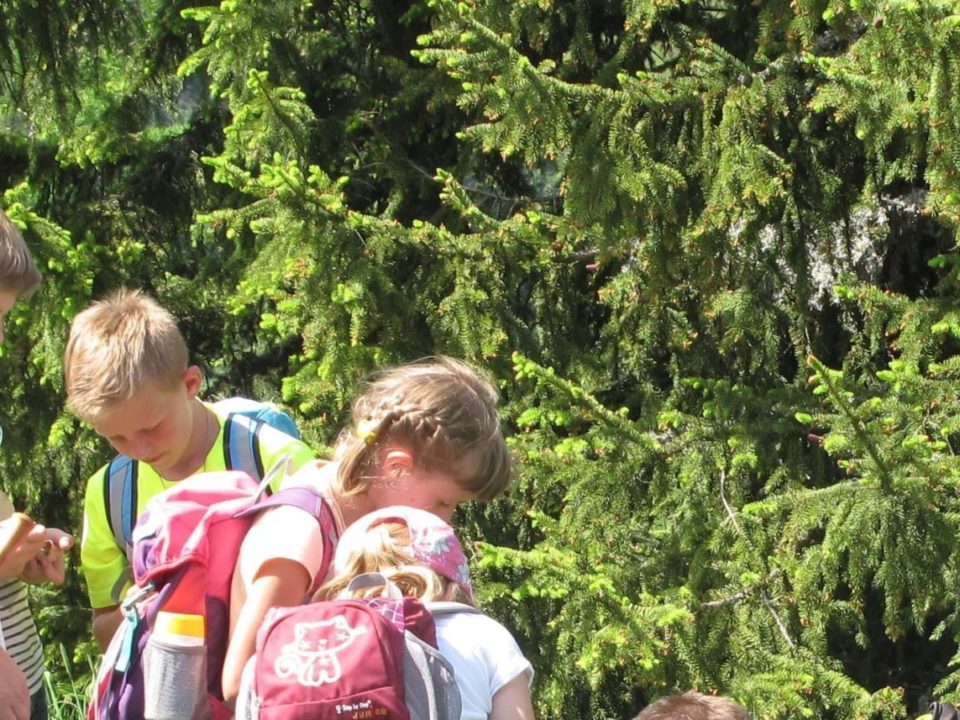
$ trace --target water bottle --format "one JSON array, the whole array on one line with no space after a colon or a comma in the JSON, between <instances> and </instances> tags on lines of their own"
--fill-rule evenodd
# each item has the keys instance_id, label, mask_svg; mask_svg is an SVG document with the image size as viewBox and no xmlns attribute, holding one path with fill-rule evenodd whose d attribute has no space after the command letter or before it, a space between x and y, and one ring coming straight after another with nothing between
<instances>
[{"instance_id":1,"label":"water bottle","mask_svg":"<svg viewBox=\"0 0 960 720\"><path fill-rule=\"evenodd\" d=\"M210 716L211 711L207 697L207 678L204 616L161 611L157 614L153 631L146 644L144 651L144 715L146 720L204 720Z\"/></svg>"}]
</instances>

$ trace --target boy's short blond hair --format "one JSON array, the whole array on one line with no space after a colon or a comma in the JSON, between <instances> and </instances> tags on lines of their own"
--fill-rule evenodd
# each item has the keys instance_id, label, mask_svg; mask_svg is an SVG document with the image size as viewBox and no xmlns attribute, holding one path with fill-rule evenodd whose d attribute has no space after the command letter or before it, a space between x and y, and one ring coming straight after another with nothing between
<instances>
[{"instance_id":1,"label":"boy's short blond hair","mask_svg":"<svg viewBox=\"0 0 960 720\"><path fill-rule=\"evenodd\" d=\"M139 291L122 289L105 298L95 302L76 316L72 322L64 356L64 368L69 408L81 419L88 421L94 418L107 406L130 398L148 382L157 382L162 389L174 389L187 368L188 350L174 317L156 301Z\"/></svg>"},{"instance_id":2,"label":"boy's short blond hair","mask_svg":"<svg viewBox=\"0 0 960 720\"><path fill-rule=\"evenodd\" d=\"M13 293L17 298L26 296L33 292L40 283L41 276L33 260L20 231L6 215L0 209L0 291Z\"/></svg>"}]
</instances>

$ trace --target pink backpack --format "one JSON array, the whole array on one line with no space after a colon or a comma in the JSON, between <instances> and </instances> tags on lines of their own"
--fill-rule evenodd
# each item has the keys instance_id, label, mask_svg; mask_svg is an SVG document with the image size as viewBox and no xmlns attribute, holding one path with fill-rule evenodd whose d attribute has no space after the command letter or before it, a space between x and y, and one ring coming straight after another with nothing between
<instances>
[{"instance_id":1,"label":"pink backpack","mask_svg":"<svg viewBox=\"0 0 960 720\"><path fill-rule=\"evenodd\" d=\"M186 717L229 718L232 714L223 706L220 679L228 640L230 591L233 572L243 538L257 513L271 506L294 505L314 515L323 529L325 563L330 561L337 536L331 508L317 492L307 488L288 488L265 498L260 497L272 478L266 477L260 485L244 472L227 471L191 476L150 500L134 531L133 570L137 590L127 595L122 607L125 618L104 655L93 690L93 696L87 712L88 720L117 720L160 716L144 707L174 705L185 694L184 682L195 682L198 675L207 692L194 712ZM194 664L186 673L167 668L145 689L144 658L150 655L150 641L156 615L161 611L204 615L206 644L192 660ZM323 567L316 577L321 581L327 572Z\"/></svg>"},{"instance_id":2,"label":"pink backpack","mask_svg":"<svg viewBox=\"0 0 960 720\"><path fill-rule=\"evenodd\" d=\"M461 699L452 667L436 648L436 630L430 610L416 599L402 597L397 587L375 572L356 577L348 590L360 587L387 587L388 597L322 601L296 607L271 609L258 633L256 653L244 669L237 705L236 720L347 720L351 718L369 718L377 720L461 720Z\"/></svg>"}]
</instances>

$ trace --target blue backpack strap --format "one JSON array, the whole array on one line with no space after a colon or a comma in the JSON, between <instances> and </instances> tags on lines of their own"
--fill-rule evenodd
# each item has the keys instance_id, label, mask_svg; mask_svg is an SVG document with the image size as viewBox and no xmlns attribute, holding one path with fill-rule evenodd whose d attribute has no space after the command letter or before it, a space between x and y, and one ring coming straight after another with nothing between
<instances>
[{"instance_id":1,"label":"blue backpack strap","mask_svg":"<svg viewBox=\"0 0 960 720\"><path fill-rule=\"evenodd\" d=\"M285 412L272 403L264 402L256 413L252 416L255 420L263 422L298 440L302 438L300 432L292 418Z\"/></svg>"},{"instance_id":2,"label":"blue backpack strap","mask_svg":"<svg viewBox=\"0 0 960 720\"><path fill-rule=\"evenodd\" d=\"M223 443L224 461L226 469L244 471L256 480L264 478L264 470L259 445L259 433L263 423L240 413L230 413L224 421L223 432L224 439Z\"/></svg>"},{"instance_id":3,"label":"blue backpack strap","mask_svg":"<svg viewBox=\"0 0 960 720\"><path fill-rule=\"evenodd\" d=\"M274 403L254 400L242 397L231 397L213 402L213 407L222 415L240 414L257 421L263 422L296 439L302 439L301 434L292 417Z\"/></svg>"},{"instance_id":4,"label":"blue backpack strap","mask_svg":"<svg viewBox=\"0 0 960 720\"><path fill-rule=\"evenodd\" d=\"M273 403L256 401L240 397L232 397L212 403L218 414L225 415L223 437L224 462L227 469L244 471L258 481L263 478L265 472L259 446L259 436L262 426L267 425L295 439L301 439L300 433L291 417Z\"/></svg>"},{"instance_id":5,"label":"blue backpack strap","mask_svg":"<svg viewBox=\"0 0 960 720\"><path fill-rule=\"evenodd\" d=\"M137 517L138 463L125 455L118 455L110 461L104 472L103 493L107 521L118 548L122 550L128 561L126 569L112 589L111 594L114 600L119 601L121 592L131 577L130 562L132 555L132 536Z\"/></svg>"}]
</instances>

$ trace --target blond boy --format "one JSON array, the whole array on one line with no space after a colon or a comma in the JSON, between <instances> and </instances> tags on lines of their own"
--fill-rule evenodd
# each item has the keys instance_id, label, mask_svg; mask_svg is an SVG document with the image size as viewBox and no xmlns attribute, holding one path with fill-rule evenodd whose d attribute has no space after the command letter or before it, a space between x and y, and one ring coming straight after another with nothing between
<instances>
[{"instance_id":1,"label":"blond boy","mask_svg":"<svg viewBox=\"0 0 960 720\"><path fill-rule=\"evenodd\" d=\"M140 513L149 499L173 484L196 473L226 469L224 446L224 415L198 397L203 377L198 366L188 364L188 349L172 315L151 298L137 291L121 290L83 310L72 322L64 359L68 407L82 420L88 423L120 453L134 462L136 515ZM81 549L81 562L93 611L93 633L101 646L105 648L122 619L118 604L131 583L126 550L116 540L104 494L110 463L93 474L87 481ZM270 468L281 457L289 454L294 469L314 457L307 445L266 425L258 429L256 439L263 467Z\"/></svg>"},{"instance_id":2,"label":"blond boy","mask_svg":"<svg viewBox=\"0 0 960 720\"><path fill-rule=\"evenodd\" d=\"M5 555L0 565L0 720L46 720L47 708L42 683L44 666L41 641L31 615L25 590L20 581L35 583L50 581L60 583L64 581L64 552L74 545L72 536L60 530L37 524L32 527L26 536ZM20 232L4 213L0 210L0 344L5 340L4 319L19 299L30 295L40 283L40 276ZM0 490L0 530L8 530L15 521L10 518L14 509L4 493Z\"/></svg>"}]
</instances>

